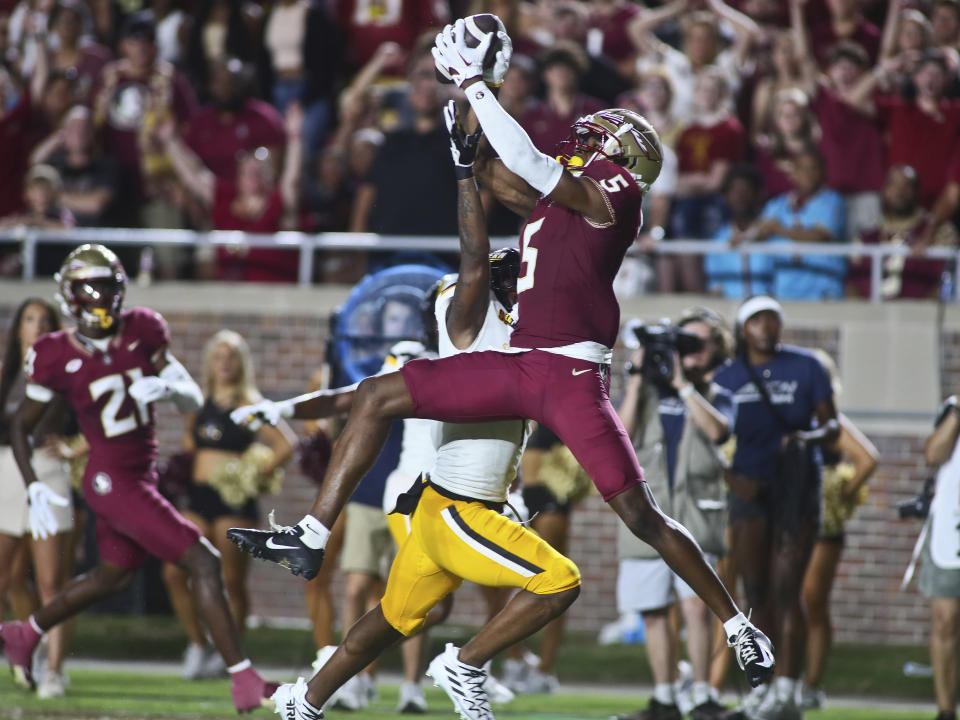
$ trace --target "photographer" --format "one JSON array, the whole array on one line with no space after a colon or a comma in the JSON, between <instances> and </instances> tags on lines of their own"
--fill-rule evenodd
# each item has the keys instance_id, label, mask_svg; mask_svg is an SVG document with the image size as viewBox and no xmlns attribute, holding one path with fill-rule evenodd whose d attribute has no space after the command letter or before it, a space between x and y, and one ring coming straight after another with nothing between
<instances>
[{"instance_id":1,"label":"photographer","mask_svg":"<svg viewBox=\"0 0 960 720\"><path fill-rule=\"evenodd\" d=\"M820 524L821 445L831 446L837 439L839 428L830 378L822 364L807 350L780 344L784 311L775 299L761 295L747 299L737 311L737 357L717 372L716 382L732 392L737 404L736 436L737 445L728 479L730 490L728 502L734 564L740 569L749 604L760 627L773 636L778 659L773 686L759 685L745 698L742 710L749 717L797 717L795 695L804 649L804 613L801 600L801 586Z\"/></svg>"},{"instance_id":2,"label":"photographer","mask_svg":"<svg viewBox=\"0 0 960 720\"><path fill-rule=\"evenodd\" d=\"M717 446L728 438L734 419L733 395L711 382L713 371L728 358L732 343L719 317L709 309L693 308L684 313L675 327L661 325L641 326L631 323L626 330L626 344L635 348L625 398L618 412L643 467L648 487L662 510L685 526L713 562L724 552L725 510L722 461ZM639 611L643 617L647 640L646 646L655 681L654 695L646 709L620 717L631 720L647 719L680 720L681 715L674 689L677 678L677 629L669 621L669 607L678 600L687 628L687 649L693 669L692 719L705 720L721 717L723 709L711 695L708 680L713 625L707 607L649 546L637 540L621 523L618 536L619 572L617 594L620 613Z\"/></svg>"},{"instance_id":3,"label":"photographer","mask_svg":"<svg viewBox=\"0 0 960 720\"><path fill-rule=\"evenodd\" d=\"M938 712L935 720L956 720L957 680L958 653L960 649L958 630L960 623L960 550L956 528L956 511L960 486L960 412L956 396L952 396L943 404L933 433L926 439L925 450L927 462L932 465L940 465L936 481L936 490L931 504L927 537L923 549L923 561L919 581L919 588L922 594L930 599L931 611L931 661ZM901 517L906 514L901 507Z\"/></svg>"}]
</instances>

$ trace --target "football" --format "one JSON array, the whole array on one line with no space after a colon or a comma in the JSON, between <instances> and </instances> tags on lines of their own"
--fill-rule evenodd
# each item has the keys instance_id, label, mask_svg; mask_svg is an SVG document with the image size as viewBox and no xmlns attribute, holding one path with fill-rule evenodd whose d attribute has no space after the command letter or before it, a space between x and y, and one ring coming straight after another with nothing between
<instances>
[{"instance_id":1,"label":"football","mask_svg":"<svg viewBox=\"0 0 960 720\"><path fill-rule=\"evenodd\" d=\"M491 69L496 59L496 53L502 49L502 44L496 34L500 26L498 18L494 14L483 13L464 17L466 31L465 44L469 47L474 48L478 46L483 36L491 31L495 34L484 58L482 66L485 71ZM449 84L453 82L448 74L437 68L436 73L437 78L440 82Z\"/></svg>"}]
</instances>

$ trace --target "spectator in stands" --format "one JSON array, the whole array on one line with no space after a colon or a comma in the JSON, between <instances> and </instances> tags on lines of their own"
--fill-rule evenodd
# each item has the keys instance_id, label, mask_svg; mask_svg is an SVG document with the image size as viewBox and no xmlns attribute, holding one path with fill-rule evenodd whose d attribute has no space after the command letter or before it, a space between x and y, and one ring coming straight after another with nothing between
<instances>
[{"instance_id":1,"label":"spectator in stands","mask_svg":"<svg viewBox=\"0 0 960 720\"><path fill-rule=\"evenodd\" d=\"M171 121L157 125L156 135L164 148L180 181L196 199L209 209L213 230L235 230L262 234L297 228L300 197L300 177L302 166L302 111L297 103L288 108L285 125L287 143L281 179L277 180L270 154L266 149L258 149L244 156L237 164L235 180L221 180L188 148ZM216 274L219 279L267 282L291 282L297 280L298 252L294 250L233 246L218 248Z\"/></svg>"},{"instance_id":2,"label":"spectator in stands","mask_svg":"<svg viewBox=\"0 0 960 720\"><path fill-rule=\"evenodd\" d=\"M759 26L751 19L720 0L707 0L708 12L689 12L696 5L689 0L675 0L655 9L639 13L629 26L629 33L638 50L637 75L643 75L652 66L664 65L671 78L674 94L674 114L683 121L690 121L694 115L694 86L696 76L705 68L712 65L719 68L732 95L739 87L741 75L748 60L752 43L759 33ZM658 39L653 32L660 24L680 17L682 33L682 47L679 51ZM718 22L725 19L734 28L735 40L731 47L723 48Z\"/></svg>"},{"instance_id":3,"label":"spectator in stands","mask_svg":"<svg viewBox=\"0 0 960 720\"><path fill-rule=\"evenodd\" d=\"M16 577L12 575L17 566L12 560L20 549L28 546L31 527L28 515L28 494L13 455L10 437L10 424L26 393L24 361L34 342L42 335L60 329L60 318L55 308L47 301L37 298L28 298L15 310L6 341L3 363L0 367L0 558L0 617L3 617L7 592ZM62 498L70 498L70 473L64 457L68 451L62 441L67 413L64 404L51 404L34 431L32 438L37 448L33 460L39 481ZM49 506L56 519L57 533L32 539L32 548L34 577L43 603L52 599L69 578L63 571L74 523L72 506ZM61 626L48 633L47 666L37 689L38 696L43 699L64 696L65 680L62 674L62 664L66 655L66 628Z\"/></svg>"},{"instance_id":4,"label":"spectator in stands","mask_svg":"<svg viewBox=\"0 0 960 720\"><path fill-rule=\"evenodd\" d=\"M26 208L23 213L8 215L0 220L0 227L9 227L23 225L44 229L61 229L74 227L76 222L71 212L64 207L61 199L62 181L58 171L49 165L41 164L32 167L27 174L25 181L24 197Z\"/></svg>"},{"instance_id":5,"label":"spectator in stands","mask_svg":"<svg viewBox=\"0 0 960 720\"><path fill-rule=\"evenodd\" d=\"M112 156L98 151L95 141L93 122L89 108L78 104L68 113L62 128L56 131L36 148L31 157L32 164L48 163L58 171L62 181L61 201L64 207L71 212L78 226L101 227L114 225L110 210L120 191L120 182L117 165Z\"/></svg>"},{"instance_id":6,"label":"spectator in stands","mask_svg":"<svg viewBox=\"0 0 960 720\"><path fill-rule=\"evenodd\" d=\"M501 104L515 119L519 119L535 105L537 101L536 97L540 78L537 65L529 56L514 54L497 98Z\"/></svg>"},{"instance_id":7,"label":"spectator in stands","mask_svg":"<svg viewBox=\"0 0 960 720\"><path fill-rule=\"evenodd\" d=\"M264 41L274 79L272 97L275 108L283 115L291 102L299 102L304 112L303 133L307 164L311 163L322 144L333 121L334 87L343 64L344 46L342 40L342 30L335 25L324 4L310 0L282 0L273 6L267 19L264 31ZM387 22L387 17L381 17L381 21Z\"/></svg>"},{"instance_id":8,"label":"spectator in stands","mask_svg":"<svg viewBox=\"0 0 960 720\"><path fill-rule=\"evenodd\" d=\"M31 75L40 56L45 54L50 14L57 0L20 0L10 15L7 37L8 44L6 59L20 76L25 78Z\"/></svg>"},{"instance_id":9,"label":"spectator in stands","mask_svg":"<svg viewBox=\"0 0 960 720\"><path fill-rule=\"evenodd\" d=\"M888 172L882 195L882 223L879 227L861 234L858 241L868 244L888 243L909 247L914 255L926 248L927 229L931 221L931 213L918 204L918 182L916 173L911 166L895 165ZM945 260L920 258L914 256L894 255L884 258L880 294L883 299L910 298L934 298L938 295L942 273L948 267ZM853 296L870 297L872 288L871 259L867 257L852 261L847 279L847 290ZM943 247L956 247L958 239L957 229L949 221L940 225L934 237L933 245Z\"/></svg>"},{"instance_id":10,"label":"spectator in stands","mask_svg":"<svg viewBox=\"0 0 960 720\"><path fill-rule=\"evenodd\" d=\"M249 558L225 538L227 528L261 521L257 497L266 492L278 492L283 465L292 457L294 434L282 420L277 426L265 424L255 433L230 421L230 411L261 399L255 380L250 348L243 337L231 330L220 330L208 341L203 353L204 403L200 410L187 418L183 443L185 450L193 455L193 472L185 506L180 508L184 517L195 525L220 553L225 588L231 612L238 628L244 628L249 604L247 581ZM188 574L175 564L164 563L163 576L176 614L190 641L184 656L182 676L189 680L222 675L226 669L218 652L209 644L188 585Z\"/></svg>"},{"instance_id":11,"label":"spectator in stands","mask_svg":"<svg viewBox=\"0 0 960 720\"><path fill-rule=\"evenodd\" d=\"M748 717L796 718L795 697L804 649L804 630L801 587L820 520L820 445L833 443L839 430L829 377L820 362L808 351L780 344L784 313L778 302L767 296L754 296L740 305L736 317L737 356L717 372L715 382L733 393L738 413L733 431L738 439L731 470L727 473L729 518L732 534L732 555L742 577L748 601L759 627L770 634L777 650L777 664L773 683L760 685L745 698L743 710Z\"/></svg>"},{"instance_id":12,"label":"spectator in stands","mask_svg":"<svg viewBox=\"0 0 960 720\"><path fill-rule=\"evenodd\" d=\"M951 396L941 406L933 432L926 438L925 451L927 464L939 467L934 498L930 508L931 522L923 548L919 587L921 593L930 600L931 619L930 636L930 652L936 703L939 712L935 720L955 720L957 716L957 680L955 671L960 653L960 634L956 631L960 623L960 569L956 561L960 551L957 541L952 503L939 501L956 495L960 477L960 462L958 456L960 429L960 410L956 396Z\"/></svg>"},{"instance_id":13,"label":"spectator in stands","mask_svg":"<svg viewBox=\"0 0 960 720\"><path fill-rule=\"evenodd\" d=\"M212 68L215 63L223 63L234 57L246 63L263 62L264 58L258 37L251 32L252 16L260 12L256 5L246 0L201 0L194 11L187 44L185 69L194 88L203 102L211 101L212 81Z\"/></svg>"},{"instance_id":14,"label":"spectator in stands","mask_svg":"<svg viewBox=\"0 0 960 720\"><path fill-rule=\"evenodd\" d=\"M104 144L116 158L123 173L127 194L123 202L133 211L127 221L138 225L146 211L142 206L144 201L160 197L163 182L171 168L162 150L153 141L153 128L171 120L178 125L185 124L194 112L194 94L186 79L169 64L158 59L155 37L156 29L150 12L142 12L128 16L124 21L120 46L120 58L105 66L99 86L94 93L94 122L102 133Z\"/></svg>"},{"instance_id":15,"label":"spectator in stands","mask_svg":"<svg viewBox=\"0 0 960 720\"><path fill-rule=\"evenodd\" d=\"M49 64L52 69L71 73L75 76L77 100L87 103L91 100L90 95L95 82L106 63L112 59L112 54L108 48L95 42L92 37L93 27L92 18L88 7L78 0L58 0L51 13L49 25L57 41L47 43L51 46Z\"/></svg>"},{"instance_id":16,"label":"spectator in stands","mask_svg":"<svg viewBox=\"0 0 960 720\"><path fill-rule=\"evenodd\" d=\"M416 58L419 40L426 30L440 30L449 20L445 3L425 2L421 0L394 0L388 4L372 3L362 0L334 0L335 17L346 38L348 69L352 72L361 67L373 56L379 46L386 42L395 42L405 53L394 64L385 68L388 75L398 76L404 73L404 61L408 64Z\"/></svg>"},{"instance_id":17,"label":"spectator in stands","mask_svg":"<svg viewBox=\"0 0 960 720\"><path fill-rule=\"evenodd\" d=\"M0 219L23 209L23 180L29 165L32 111L31 92L21 84L0 64L0 135L3 139L3 152L0 152Z\"/></svg>"},{"instance_id":18,"label":"spectator in stands","mask_svg":"<svg viewBox=\"0 0 960 720\"><path fill-rule=\"evenodd\" d=\"M946 53L952 53L956 59L956 54L960 48L960 2L956 0L935 0L930 12L933 45Z\"/></svg>"},{"instance_id":19,"label":"spectator in stands","mask_svg":"<svg viewBox=\"0 0 960 720\"><path fill-rule=\"evenodd\" d=\"M588 66L587 55L580 46L571 41L559 41L544 53L540 60L542 78L545 89L544 100L533 105L518 120L539 150L552 156L555 152L558 144L568 136L572 124L580 117L599 111L605 107L602 101L580 92L580 79Z\"/></svg>"},{"instance_id":20,"label":"spectator in stands","mask_svg":"<svg viewBox=\"0 0 960 720\"><path fill-rule=\"evenodd\" d=\"M663 145L675 149L680 132L685 128L683 124L674 111L674 92L669 73L663 67L652 67L639 78L635 102L643 114L657 130Z\"/></svg>"},{"instance_id":21,"label":"spectator in stands","mask_svg":"<svg viewBox=\"0 0 960 720\"><path fill-rule=\"evenodd\" d=\"M625 78L632 78L636 71L636 63L637 49L630 35L629 28L637 16L643 13L645 9L628 0L596 0L589 4L589 16L586 25L587 52L597 55L601 54L610 59L620 74Z\"/></svg>"},{"instance_id":22,"label":"spectator in stands","mask_svg":"<svg viewBox=\"0 0 960 720\"><path fill-rule=\"evenodd\" d=\"M832 630L830 618L830 596L844 544L844 526L855 510L866 498L866 483L877 468L879 453L871 441L843 414L839 413L840 432L834 443L823 445L822 494L822 523L803 582L803 593L807 624L807 666L799 702L801 710L823 708L825 697L821 684L832 644ZM822 350L816 348L814 352L829 374L835 402L840 392L840 385L836 366L832 358Z\"/></svg>"},{"instance_id":23,"label":"spectator in stands","mask_svg":"<svg viewBox=\"0 0 960 720\"><path fill-rule=\"evenodd\" d=\"M867 20L862 13L858 0L826 0L825 4L830 16L811 25L811 48L820 67L825 67L829 51L838 41L847 40L855 42L865 49L872 64L878 60L881 42L881 31L877 26ZM790 0L790 2L803 6L807 0Z\"/></svg>"},{"instance_id":24,"label":"spectator in stands","mask_svg":"<svg viewBox=\"0 0 960 720\"><path fill-rule=\"evenodd\" d=\"M815 148L796 155L792 172L793 189L768 201L758 221L750 231L757 239L772 242L816 243L834 243L843 241L845 225L845 206L839 194L824 187L824 159ZM783 255L774 256L773 294L780 299L801 300L841 299L844 294L844 284L847 262L845 257L821 255Z\"/></svg>"},{"instance_id":25,"label":"spectator in stands","mask_svg":"<svg viewBox=\"0 0 960 720\"><path fill-rule=\"evenodd\" d=\"M252 97L253 67L236 58L225 57L211 62L209 72L208 105L200 109L191 119L184 135L187 144L218 179L229 180L235 176L238 157L263 146L280 157L286 141L283 118L273 106Z\"/></svg>"},{"instance_id":26,"label":"spectator in stands","mask_svg":"<svg viewBox=\"0 0 960 720\"><path fill-rule=\"evenodd\" d=\"M151 0L150 5L153 12L157 30L157 36L158 58L176 66L186 57L185 48L187 44L187 37L190 27L186 13L180 8L178 0Z\"/></svg>"},{"instance_id":27,"label":"spectator in stands","mask_svg":"<svg viewBox=\"0 0 960 720\"><path fill-rule=\"evenodd\" d=\"M632 369L618 414L644 468L645 480L660 509L681 521L713 564L726 552L723 463L717 447L729 437L736 415L732 393L712 382L713 372L731 356L733 343L720 318L707 308L688 308L676 323L702 340L701 350L675 359L669 377L644 373L644 349L632 338L625 338L635 349L631 358ZM654 694L645 710L617 717L621 720L681 720L680 701L676 691L679 634L668 618L671 605L679 603L685 621L687 650L693 668L692 715L696 720L719 720L727 711L711 694L708 680L713 630L712 619L705 604L648 545L634 538L621 523L618 539L619 571L616 589L619 613L641 612L645 628L647 653L655 681Z\"/></svg>"},{"instance_id":28,"label":"spectator in stands","mask_svg":"<svg viewBox=\"0 0 960 720\"><path fill-rule=\"evenodd\" d=\"M358 187L350 231L428 236L457 234L456 208L456 190L449 159L449 138L441 122L442 89L435 79L433 59L428 49L433 38L427 37L413 56L408 74L408 87L403 100L412 111L413 121L410 127L401 126L387 133L367 176Z\"/></svg>"},{"instance_id":29,"label":"spectator in stands","mask_svg":"<svg viewBox=\"0 0 960 720\"><path fill-rule=\"evenodd\" d=\"M866 74L843 99L865 112L876 113L887 130L889 149L889 164L909 164L917 170L921 205L931 207L946 184L954 153L960 145L960 100L951 100L945 97L949 71L942 53L929 50L918 64L911 78L917 94L912 99L895 95L873 95L876 85L899 66L899 58L894 58L877 67L874 72Z\"/></svg>"},{"instance_id":30,"label":"spectator in stands","mask_svg":"<svg viewBox=\"0 0 960 720\"><path fill-rule=\"evenodd\" d=\"M722 72L716 68L705 68L697 75L694 96L695 119L688 124L677 140L678 172L677 190L672 204L671 229L673 237L685 239L702 239L712 237L723 223L721 190L728 168L742 158L745 147L745 134L742 126L733 114L730 91ZM703 288L702 263L700 256L675 256L671 256L670 272L660 279L663 291L700 292Z\"/></svg>"},{"instance_id":31,"label":"spectator in stands","mask_svg":"<svg viewBox=\"0 0 960 720\"><path fill-rule=\"evenodd\" d=\"M769 294L772 287L774 261L773 256L758 254L714 253L705 255L704 260L708 291L732 299L741 299L757 294ZM763 190L761 177L753 166L741 164L731 167L726 176L723 191L729 223L720 229L712 239L717 242L727 242L734 247L757 240L752 230L762 206Z\"/></svg>"},{"instance_id":32,"label":"spectator in stands","mask_svg":"<svg viewBox=\"0 0 960 720\"><path fill-rule=\"evenodd\" d=\"M770 135L757 135L754 161L763 179L765 197L769 198L789 191L792 187L791 177L795 156L817 147L816 124L807 93L795 87L779 91L773 101L773 126Z\"/></svg>"},{"instance_id":33,"label":"spectator in stands","mask_svg":"<svg viewBox=\"0 0 960 720\"><path fill-rule=\"evenodd\" d=\"M774 101L781 91L796 88L804 89L801 71L802 58L792 34L786 31L778 31L774 36L771 53L772 75L763 78L758 81L753 92L751 108L751 135L756 143L757 138L770 135L774 130Z\"/></svg>"}]
</instances>

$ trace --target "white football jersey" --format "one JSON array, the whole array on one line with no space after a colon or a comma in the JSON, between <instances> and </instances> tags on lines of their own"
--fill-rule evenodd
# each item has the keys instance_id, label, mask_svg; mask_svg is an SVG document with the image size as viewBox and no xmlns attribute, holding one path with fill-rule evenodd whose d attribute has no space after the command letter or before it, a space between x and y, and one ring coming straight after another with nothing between
<instances>
[{"instance_id":1,"label":"white football jersey","mask_svg":"<svg viewBox=\"0 0 960 720\"><path fill-rule=\"evenodd\" d=\"M523 420L472 423L442 423L440 443L430 477L431 482L454 493L475 499L502 502L506 500L508 488L516 477L520 459L527 439L527 422ZM438 296L435 308L439 331L439 353L441 358L464 352L492 350L507 351L516 316L507 312L491 291L487 313L483 325L473 343L463 350L457 349L450 340L445 321L446 313L453 296L456 276L448 276Z\"/></svg>"},{"instance_id":2,"label":"white football jersey","mask_svg":"<svg viewBox=\"0 0 960 720\"><path fill-rule=\"evenodd\" d=\"M409 488L418 476L433 465L440 440L442 423L434 420L414 418L406 418L403 423L403 433L401 451L397 467L387 479L384 491L383 508L385 513L389 513L395 508L397 497ZM379 374L397 371L408 361L421 358L434 359L438 354L428 350L422 343L414 341L401 341L392 346Z\"/></svg>"}]
</instances>

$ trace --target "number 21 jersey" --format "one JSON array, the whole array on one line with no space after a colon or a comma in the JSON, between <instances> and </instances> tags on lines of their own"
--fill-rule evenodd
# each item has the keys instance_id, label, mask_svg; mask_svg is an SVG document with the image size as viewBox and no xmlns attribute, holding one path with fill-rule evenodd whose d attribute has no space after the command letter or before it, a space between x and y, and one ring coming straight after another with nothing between
<instances>
[{"instance_id":1,"label":"number 21 jersey","mask_svg":"<svg viewBox=\"0 0 960 720\"><path fill-rule=\"evenodd\" d=\"M117 332L110 340L106 352L102 352L77 335L74 329L61 330L41 337L27 356L25 368L29 384L41 386L64 396L76 412L79 427L90 446L88 472L114 470L140 472L148 470L157 454L154 406L138 404L128 393L130 385L139 378L156 374L152 359L170 342L166 322L159 314L146 308L132 308L122 313Z\"/></svg>"}]
</instances>

